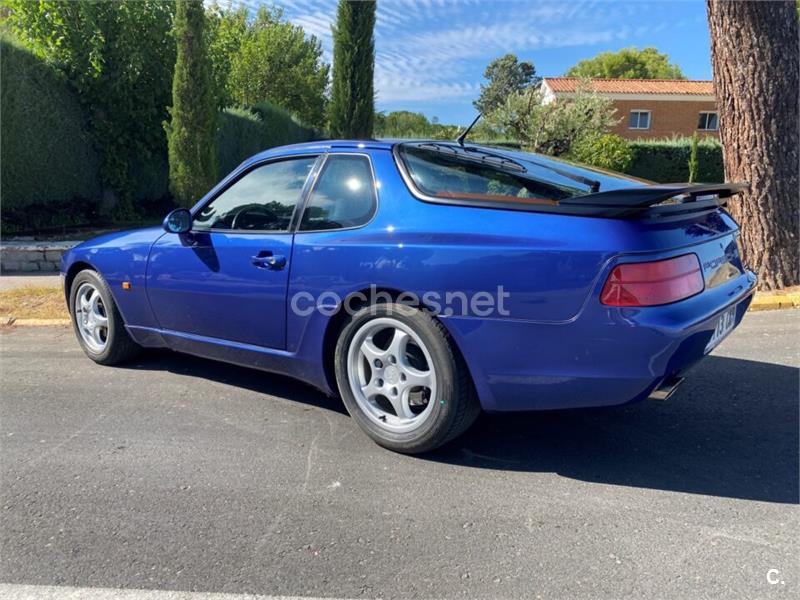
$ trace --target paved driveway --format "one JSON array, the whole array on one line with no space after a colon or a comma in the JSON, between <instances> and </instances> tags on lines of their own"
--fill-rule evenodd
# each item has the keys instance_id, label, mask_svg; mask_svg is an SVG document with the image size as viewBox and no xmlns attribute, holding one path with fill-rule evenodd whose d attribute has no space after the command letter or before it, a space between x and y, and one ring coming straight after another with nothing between
<instances>
[{"instance_id":1,"label":"paved driveway","mask_svg":"<svg viewBox=\"0 0 800 600\"><path fill-rule=\"evenodd\" d=\"M421 458L403 457L378 448L360 433L339 403L289 379L168 353L153 353L126 368L103 368L85 359L67 327L2 331L0 554L0 592L22 596L35 589L56 595L67 588L22 588L18 584L375 598L700 597L796 597L800 576L798 565L798 341L800 310L749 314L744 325L696 370L672 400L613 409L482 418L469 434L439 452Z\"/></svg>"}]
</instances>

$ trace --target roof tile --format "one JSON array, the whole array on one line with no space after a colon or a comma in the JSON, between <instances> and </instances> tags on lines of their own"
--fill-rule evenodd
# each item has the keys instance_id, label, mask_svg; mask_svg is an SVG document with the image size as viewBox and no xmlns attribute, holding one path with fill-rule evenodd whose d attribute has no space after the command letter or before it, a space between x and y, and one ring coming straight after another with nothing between
<instances>
[{"instance_id":1,"label":"roof tile","mask_svg":"<svg viewBox=\"0 0 800 600\"><path fill-rule=\"evenodd\" d=\"M597 79L588 80L590 89L599 93L630 94L664 94L687 95L713 95L713 82L706 80L645 79ZM570 77L545 77L544 80L554 93L564 93L575 92L583 79Z\"/></svg>"}]
</instances>

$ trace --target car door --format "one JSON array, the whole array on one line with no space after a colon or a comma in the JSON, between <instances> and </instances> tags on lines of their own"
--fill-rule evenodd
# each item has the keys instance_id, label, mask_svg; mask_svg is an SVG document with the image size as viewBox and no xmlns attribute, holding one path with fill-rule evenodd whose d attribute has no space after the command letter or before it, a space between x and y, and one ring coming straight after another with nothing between
<instances>
[{"instance_id":1,"label":"car door","mask_svg":"<svg viewBox=\"0 0 800 600\"><path fill-rule=\"evenodd\" d=\"M327 155L316 176L314 185L305 202L305 206L294 238L293 265L289 287L288 304L287 350L295 351L306 333L307 321L317 303L321 306L331 306L331 298L324 298L331 293L342 298L348 293L353 282L366 283L373 274L373 255L370 244L381 244L379 236L370 240L358 235L357 230L366 227L377 214L378 202L377 185L370 154L332 151Z\"/></svg>"},{"instance_id":2,"label":"car door","mask_svg":"<svg viewBox=\"0 0 800 600\"><path fill-rule=\"evenodd\" d=\"M185 234L166 234L155 243L150 254L147 276L148 298L159 325L164 330L279 349L286 346L286 298L293 239L293 220L318 156L303 156L276 160L257 165L240 176L194 213L191 231Z\"/></svg>"}]
</instances>

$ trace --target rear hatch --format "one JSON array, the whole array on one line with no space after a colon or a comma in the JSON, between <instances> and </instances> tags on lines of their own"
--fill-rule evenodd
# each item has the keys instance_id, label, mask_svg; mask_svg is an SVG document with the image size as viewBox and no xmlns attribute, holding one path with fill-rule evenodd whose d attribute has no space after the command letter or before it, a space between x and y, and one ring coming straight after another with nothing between
<instances>
[{"instance_id":1,"label":"rear hatch","mask_svg":"<svg viewBox=\"0 0 800 600\"><path fill-rule=\"evenodd\" d=\"M696 256L695 271L702 268L702 294L714 305L737 286L749 286L736 243L739 228L724 209L727 200L745 188L744 184L653 184L623 175L583 167L535 154L436 142L400 143L392 150L401 175L413 197L441 208L430 212L430 222L446 222L450 230L464 232L468 247L458 249L459 260L493 266L470 277L477 289L492 289L501 283L510 294L509 305L511 317L546 323L568 323L589 305L589 296L598 295L615 265L625 262L663 261L688 254ZM458 290L464 276L456 268L442 283Z\"/></svg>"}]
</instances>

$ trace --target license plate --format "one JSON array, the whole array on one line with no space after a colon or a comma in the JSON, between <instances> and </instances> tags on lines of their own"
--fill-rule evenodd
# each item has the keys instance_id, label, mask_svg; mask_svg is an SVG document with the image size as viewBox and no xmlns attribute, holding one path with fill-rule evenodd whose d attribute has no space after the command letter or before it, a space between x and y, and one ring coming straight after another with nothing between
<instances>
[{"instance_id":1,"label":"license plate","mask_svg":"<svg viewBox=\"0 0 800 600\"><path fill-rule=\"evenodd\" d=\"M728 309L719 317L712 336L705 349L706 354L715 348L731 331L734 327L736 320L736 308L735 306Z\"/></svg>"}]
</instances>

